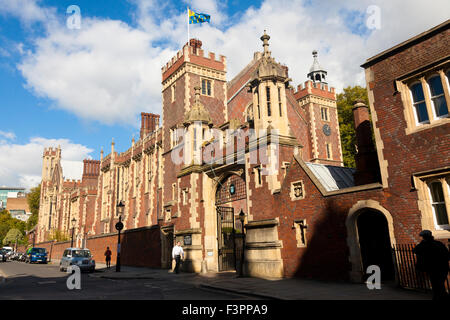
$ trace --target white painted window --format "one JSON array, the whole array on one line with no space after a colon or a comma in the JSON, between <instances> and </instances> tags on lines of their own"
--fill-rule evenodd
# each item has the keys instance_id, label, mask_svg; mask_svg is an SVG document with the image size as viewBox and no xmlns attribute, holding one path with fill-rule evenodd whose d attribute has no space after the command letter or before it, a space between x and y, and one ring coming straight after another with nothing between
<instances>
[{"instance_id":1,"label":"white painted window","mask_svg":"<svg viewBox=\"0 0 450 320\"><path fill-rule=\"evenodd\" d=\"M437 229L450 229L449 218L447 207L446 202L449 202L450 200L448 199L449 189L448 181L444 179L440 179L431 181L428 185L429 189L431 204L433 212L433 216L436 228ZM444 194L447 193L447 195Z\"/></svg>"},{"instance_id":2,"label":"white painted window","mask_svg":"<svg viewBox=\"0 0 450 320\"><path fill-rule=\"evenodd\" d=\"M440 117L445 117L449 114L444 92L443 85L441 78L439 74L435 74L430 77L427 81L429 87L431 100L432 101L434 116L439 118Z\"/></svg>"},{"instance_id":3,"label":"white painted window","mask_svg":"<svg viewBox=\"0 0 450 320\"><path fill-rule=\"evenodd\" d=\"M412 98L414 113L417 124L420 124L429 123L429 117L428 112L426 107L425 96L423 90L423 88L421 82L416 82L410 86L410 90Z\"/></svg>"},{"instance_id":4,"label":"white painted window","mask_svg":"<svg viewBox=\"0 0 450 320\"><path fill-rule=\"evenodd\" d=\"M211 80L206 79L202 79L201 81L202 95L212 96L212 84Z\"/></svg>"}]
</instances>

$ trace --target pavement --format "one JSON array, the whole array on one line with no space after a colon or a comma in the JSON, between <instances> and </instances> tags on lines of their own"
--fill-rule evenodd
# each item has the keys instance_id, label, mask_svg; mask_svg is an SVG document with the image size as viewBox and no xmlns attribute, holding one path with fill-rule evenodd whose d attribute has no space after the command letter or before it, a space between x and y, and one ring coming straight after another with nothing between
<instances>
[{"instance_id":1,"label":"pavement","mask_svg":"<svg viewBox=\"0 0 450 320\"><path fill-rule=\"evenodd\" d=\"M431 300L431 293L421 292L399 288L393 283L382 283L381 289L369 290L365 284L358 284L346 282L333 282L304 279L265 279L249 277L240 277L234 272L208 273L201 274L189 273L173 274L171 270L122 266L120 272L115 272L115 265L108 269L102 264L97 264L97 272L88 276L119 280L134 279L151 279L168 280L193 285L197 287L223 291L261 299L290 300Z\"/></svg>"}]
</instances>

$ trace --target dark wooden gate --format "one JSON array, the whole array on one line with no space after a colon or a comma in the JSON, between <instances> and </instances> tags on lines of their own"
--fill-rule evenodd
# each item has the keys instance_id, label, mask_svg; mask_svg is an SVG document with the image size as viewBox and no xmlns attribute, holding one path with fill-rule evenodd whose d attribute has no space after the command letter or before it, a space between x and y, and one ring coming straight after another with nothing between
<instances>
[{"instance_id":1,"label":"dark wooden gate","mask_svg":"<svg viewBox=\"0 0 450 320\"><path fill-rule=\"evenodd\" d=\"M218 228L218 243L219 271L228 271L236 269L235 256L235 239L234 216L234 211L232 207L217 206Z\"/></svg>"}]
</instances>

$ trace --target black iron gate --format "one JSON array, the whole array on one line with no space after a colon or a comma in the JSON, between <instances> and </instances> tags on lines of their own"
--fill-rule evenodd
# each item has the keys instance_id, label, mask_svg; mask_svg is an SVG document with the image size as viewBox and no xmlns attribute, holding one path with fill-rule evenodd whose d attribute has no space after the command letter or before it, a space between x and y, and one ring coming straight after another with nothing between
<instances>
[{"instance_id":1,"label":"black iron gate","mask_svg":"<svg viewBox=\"0 0 450 320\"><path fill-rule=\"evenodd\" d=\"M223 271L236 270L235 255L235 239L234 216L234 209L230 207L217 206L218 228L218 247L219 267L219 271Z\"/></svg>"},{"instance_id":2,"label":"black iron gate","mask_svg":"<svg viewBox=\"0 0 450 320\"><path fill-rule=\"evenodd\" d=\"M416 269L417 258L413 251L416 244L398 244L393 246L393 255L395 259L396 263L395 264L398 277L399 286L407 288L425 290L431 290L431 283L429 277L424 273ZM445 282L445 286L448 293L450 293L450 273Z\"/></svg>"}]
</instances>

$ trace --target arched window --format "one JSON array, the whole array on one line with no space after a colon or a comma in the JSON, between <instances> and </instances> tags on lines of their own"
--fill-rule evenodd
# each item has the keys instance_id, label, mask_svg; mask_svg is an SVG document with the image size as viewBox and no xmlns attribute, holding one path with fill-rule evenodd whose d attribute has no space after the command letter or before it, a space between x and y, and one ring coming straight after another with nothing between
<instances>
[{"instance_id":1,"label":"arched window","mask_svg":"<svg viewBox=\"0 0 450 320\"><path fill-rule=\"evenodd\" d=\"M316 78L315 76L316 81L321 81L321 77L320 74L316 74Z\"/></svg>"},{"instance_id":2,"label":"arched window","mask_svg":"<svg viewBox=\"0 0 450 320\"><path fill-rule=\"evenodd\" d=\"M411 95L412 95L413 104L415 111L418 123L427 123L429 122L429 118L426 106L424 94L423 90L422 85L419 81L410 86Z\"/></svg>"},{"instance_id":3,"label":"arched window","mask_svg":"<svg viewBox=\"0 0 450 320\"><path fill-rule=\"evenodd\" d=\"M429 188L431 196L431 202L436 223L440 227L448 227L449 223L448 214L446 208L444 195L442 182L440 180L436 180L429 184Z\"/></svg>"},{"instance_id":4,"label":"arched window","mask_svg":"<svg viewBox=\"0 0 450 320\"><path fill-rule=\"evenodd\" d=\"M442 83L441 78L439 75L434 75L428 79L428 84L430 89L431 99L433 103L434 107L434 110L437 117L447 116L448 114L448 110L446 102Z\"/></svg>"}]
</instances>

